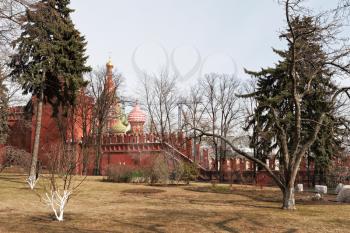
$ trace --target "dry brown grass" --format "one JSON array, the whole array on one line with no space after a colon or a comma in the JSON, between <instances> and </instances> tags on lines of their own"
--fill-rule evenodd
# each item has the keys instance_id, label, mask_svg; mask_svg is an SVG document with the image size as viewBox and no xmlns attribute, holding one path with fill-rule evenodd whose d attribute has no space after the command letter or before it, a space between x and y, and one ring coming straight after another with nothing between
<instances>
[{"instance_id":1,"label":"dry brown grass","mask_svg":"<svg viewBox=\"0 0 350 233\"><path fill-rule=\"evenodd\" d=\"M291 212L281 210L279 200L280 196L278 190L271 188L266 188L262 190L247 186L233 186L232 190L226 185L219 185L212 191L209 184L192 184L191 186L151 187L144 185L111 183L101 182L102 177L89 177L80 189L79 194L70 201L67 207L64 222L53 221L50 211L26 185L24 176L16 175L0 174L0 232L287 232L350 232L350 205L340 205L334 202L314 203L306 201L310 198L306 194L296 197L302 202L298 206L298 210ZM158 192L154 189L164 190L164 192ZM144 191L144 189L153 189L153 191ZM333 199L332 195L328 199Z\"/></svg>"}]
</instances>

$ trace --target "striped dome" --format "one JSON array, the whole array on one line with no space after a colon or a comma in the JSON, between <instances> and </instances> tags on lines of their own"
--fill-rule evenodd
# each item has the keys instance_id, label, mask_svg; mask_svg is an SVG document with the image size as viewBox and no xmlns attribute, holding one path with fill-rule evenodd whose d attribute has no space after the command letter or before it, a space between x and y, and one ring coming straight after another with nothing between
<instances>
[{"instance_id":1,"label":"striped dome","mask_svg":"<svg viewBox=\"0 0 350 233\"><path fill-rule=\"evenodd\" d=\"M134 122L138 122L142 123L146 122L146 115L141 109L139 105L140 104L136 104L132 111L130 113L128 117L128 121L132 123Z\"/></svg>"}]
</instances>

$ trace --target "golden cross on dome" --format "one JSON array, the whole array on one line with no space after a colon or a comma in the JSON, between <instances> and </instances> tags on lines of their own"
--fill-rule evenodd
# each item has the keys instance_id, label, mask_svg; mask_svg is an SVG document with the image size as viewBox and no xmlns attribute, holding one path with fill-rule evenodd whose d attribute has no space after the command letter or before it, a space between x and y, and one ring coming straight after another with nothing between
<instances>
[{"instance_id":1,"label":"golden cross on dome","mask_svg":"<svg viewBox=\"0 0 350 233\"><path fill-rule=\"evenodd\" d=\"M111 57L112 52L110 52L112 51L108 52L109 56L107 64L107 66L113 66L112 60Z\"/></svg>"}]
</instances>

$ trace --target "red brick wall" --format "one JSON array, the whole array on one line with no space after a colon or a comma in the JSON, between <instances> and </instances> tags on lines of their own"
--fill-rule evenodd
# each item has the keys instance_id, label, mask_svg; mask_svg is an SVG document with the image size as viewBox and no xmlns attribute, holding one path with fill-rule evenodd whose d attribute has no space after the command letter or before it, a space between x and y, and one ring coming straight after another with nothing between
<instances>
[{"instance_id":1,"label":"red brick wall","mask_svg":"<svg viewBox=\"0 0 350 233\"><path fill-rule=\"evenodd\" d=\"M101 159L101 163L102 175L105 171L106 167L110 164L118 164L133 165L138 164L142 166L151 163L156 156L162 153L162 145L156 140L156 136L151 134L139 135L126 135L120 136L112 135L104 137L102 149L104 153ZM29 116L26 124L23 119L24 115L19 107L13 110L19 112L16 116L9 121L11 130L7 145L11 145L23 149L31 153L34 141L36 121L36 108L34 103L33 114ZM40 137L39 160L42 162L43 166L47 165L48 159L46 154L50 147L55 144L60 142L61 138L60 132L57 123L57 119L52 118L52 107L46 103L43 107L41 135ZM200 157L200 147L197 145L196 155L192 154L193 148L192 140L185 138L183 133L167 135L166 141L193 161L194 157L203 167L208 167L208 150L203 151L203 158ZM81 119L77 116L74 117L74 131L75 141L77 142L82 138ZM92 174L92 170L94 166L94 153L92 150L88 168L90 174ZM81 173L82 169L82 159L80 158L79 165L76 172ZM61 124L63 120L67 126L72 124L69 119L63 118ZM67 132L67 139L71 138L70 132ZM31 99L35 104L35 98ZM29 126L26 129L25 125ZM79 152L79 147L77 151Z\"/></svg>"},{"instance_id":2,"label":"red brick wall","mask_svg":"<svg viewBox=\"0 0 350 233\"><path fill-rule=\"evenodd\" d=\"M123 165L131 167L144 167L148 166L153 162L153 158L161 154L161 152L153 151L154 152L130 153L104 153L101 159L101 175L105 175L106 173L106 169L107 169L109 165Z\"/></svg>"}]
</instances>

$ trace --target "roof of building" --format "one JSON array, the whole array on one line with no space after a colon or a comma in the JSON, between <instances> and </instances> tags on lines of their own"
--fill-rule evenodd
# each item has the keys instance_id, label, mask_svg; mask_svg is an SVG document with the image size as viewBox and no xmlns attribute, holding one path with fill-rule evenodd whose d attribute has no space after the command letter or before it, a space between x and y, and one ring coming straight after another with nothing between
<instances>
[{"instance_id":1,"label":"roof of building","mask_svg":"<svg viewBox=\"0 0 350 233\"><path fill-rule=\"evenodd\" d=\"M113 133L119 134L123 134L126 133L127 129L127 126L123 124L123 122L119 119L118 118L116 124L113 125L112 128Z\"/></svg>"},{"instance_id":2,"label":"roof of building","mask_svg":"<svg viewBox=\"0 0 350 233\"><path fill-rule=\"evenodd\" d=\"M133 110L130 113L128 117L128 121L131 122L138 122L142 123L146 122L146 115L141 109L141 108L138 103L134 106Z\"/></svg>"}]
</instances>

